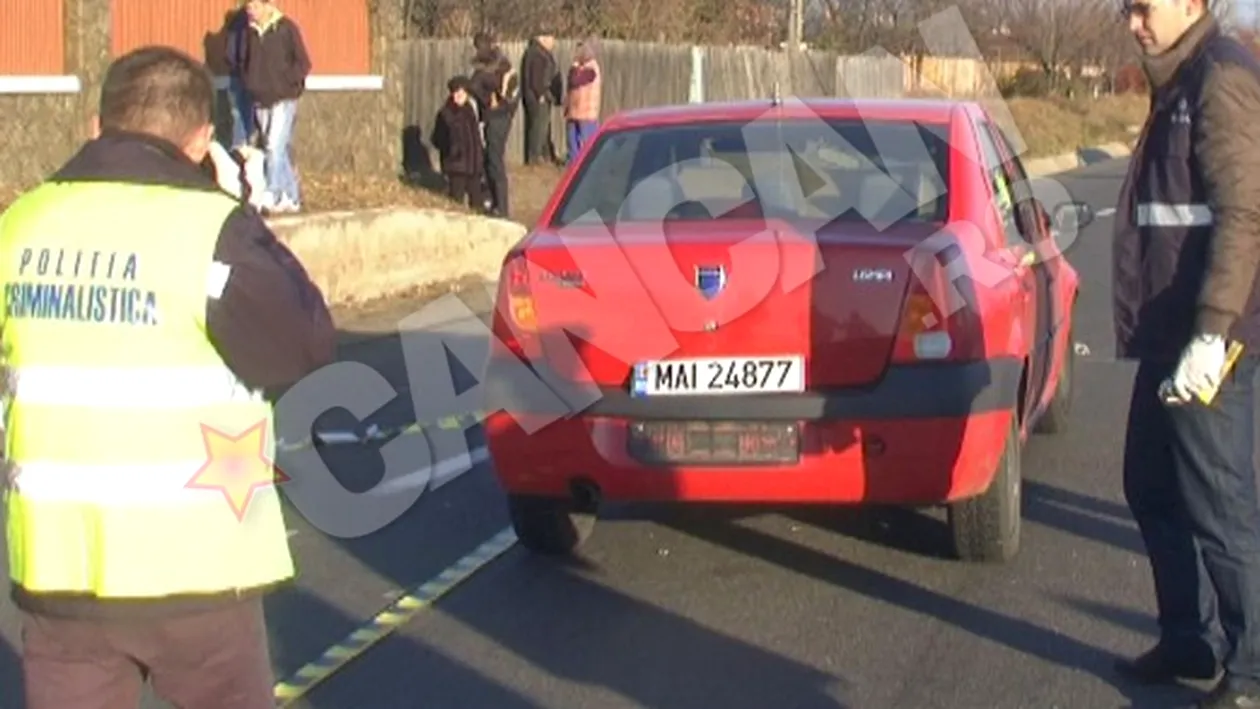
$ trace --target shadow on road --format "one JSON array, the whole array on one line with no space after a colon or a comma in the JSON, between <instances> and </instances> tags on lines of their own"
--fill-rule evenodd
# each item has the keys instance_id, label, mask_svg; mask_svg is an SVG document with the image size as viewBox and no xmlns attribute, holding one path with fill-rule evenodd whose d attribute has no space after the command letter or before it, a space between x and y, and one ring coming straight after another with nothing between
<instances>
[{"instance_id":1,"label":"shadow on road","mask_svg":"<svg viewBox=\"0 0 1260 709\"><path fill-rule=\"evenodd\" d=\"M1089 616L1106 622L1129 631L1145 635L1154 639L1158 639L1158 627L1153 615L1136 611L1111 604L1095 601L1074 595L1060 595L1057 600L1065 605Z\"/></svg>"},{"instance_id":2,"label":"shadow on road","mask_svg":"<svg viewBox=\"0 0 1260 709\"><path fill-rule=\"evenodd\" d=\"M364 619L355 618L305 589L295 587L274 594L267 601L268 625L274 665L281 671L278 680L283 680L309 662L317 660L328 645L331 631L342 638L364 623ZM408 667L423 668L445 683L460 687L486 701L475 705L507 709L541 709L543 708L464 664L406 636L395 634L383 640L382 644L391 648L391 655L400 658ZM404 709L416 706L416 693L384 676L371 683L358 683L348 686L347 699L329 693L324 687L338 687L340 671L311 688L308 694L290 706L305 709L342 709L353 706L369 706L382 709L393 707ZM350 662L373 661L374 656L366 655ZM367 653L381 652L383 647L368 648Z\"/></svg>"},{"instance_id":3,"label":"shadow on road","mask_svg":"<svg viewBox=\"0 0 1260 709\"><path fill-rule=\"evenodd\" d=\"M687 527L676 531L780 566L791 571L835 586L962 629L974 635L1043 661L1098 677L1112 686L1126 698L1144 709L1163 707L1162 701L1184 701L1184 697L1169 699L1168 693L1130 686L1112 672L1114 655L1049 629L925 589L908 581L741 526L725 525L711 528Z\"/></svg>"},{"instance_id":4,"label":"shadow on road","mask_svg":"<svg viewBox=\"0 0 1260 709\"><path fill-rule=\"evenodd\" d=\"M0 636L0 709L22 709L22 697L24 693L20 651L6 639Z\"/></svg>"},{"instance_id":5,"label":"shadow on road","mask_svg":"<svg viewBox=\"0 0 1260 709\"><path fill-rule=\"evenodd\" d=\"M1066 490L1048 484L1025 480L1025 518L1032 522L1143 557L1146 553L1141 537L1127 510L1124 506Z\"/></svg>"},{"instance_id":6,"label":"shadow on road","mask_svg":"<svg viewBox=\"0 0 1260 709\"><path fill-rule=\"evenodd\" d=\"M482 644L462 650L513 656L493 660L502 673L520 676L522 684L539 682L531 674L543 679L550 706L564 696L563 706L598 706L601 694L611 704L658 709L695 709L699 707L792 707L796 709L844 709L846 705L837 697L848 684L833 675L782 657L601 584L598 570L581 571L573 565L559 564L514 551L457 595L442 603L441 615L480 636ZM400 676L399 692L423 688L434 706L501 707L481 686L452 684L442 675L443 667L391 652L378 658L371 671L381 677ZM438 634L448 624L435 625L425 630ZM374 704L385 709L411 704ZM555 687L555 680L562 680L567 687Z\"/></svg>"}]
</instances>

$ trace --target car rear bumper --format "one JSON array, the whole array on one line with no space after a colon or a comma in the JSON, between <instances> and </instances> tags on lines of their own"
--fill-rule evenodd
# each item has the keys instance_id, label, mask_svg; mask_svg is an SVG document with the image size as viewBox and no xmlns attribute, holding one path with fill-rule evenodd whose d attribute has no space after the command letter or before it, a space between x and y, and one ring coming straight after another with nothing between
<instances>
[{"instance_id":1,"label":"car rear bumper","mask_svg":"<svg viewBox=\"0 0 1260 709\"><path fill-rule=\"evenodd\" d=\"M570 418L508 406L500 399L485 423L488 446L500 481L510 493L564 496L578 483L595 485L606 500L765 502L807 502L928 504L970 497L985 490L996 468L1017 400L1021 366L1018 359L998 359L974 363L891 368L879 384L859 390L829 391L790 396L680 397L644 401L614 390ZM800 425L802 457L790 465L695 466L688 467L644 465L627 452L628 429L633 422L661 420L782 421Z\"/></svg>"}]
</instances>

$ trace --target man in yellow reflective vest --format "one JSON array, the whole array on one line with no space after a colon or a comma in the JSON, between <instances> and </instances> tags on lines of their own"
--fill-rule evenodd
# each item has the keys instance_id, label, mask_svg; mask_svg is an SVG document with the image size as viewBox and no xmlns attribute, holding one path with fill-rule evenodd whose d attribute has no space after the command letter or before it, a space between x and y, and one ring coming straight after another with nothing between
<instances>
[{"instance_id":1,"label":"man in yellow reflective vest","mask_svg":"<svg viewBox=\"0 0 1260 709\"><path fill-rule=\"evenodd\" d=\"M269 709L275 705L261 595L294 575L272 462L272 405L264 393L291 385L333 359L334 330L321 292L257 214L225 194L201 166L212 138L213 80L203 64L173 49L144 48L115 60L103 80L97 132L58 172L0 214L0 334L5 372L6 525L12 597L23 613L23 660L28 709L113 709L137 705L146 676L158 694L182 709Z\"/></svg>"}]
</instances>

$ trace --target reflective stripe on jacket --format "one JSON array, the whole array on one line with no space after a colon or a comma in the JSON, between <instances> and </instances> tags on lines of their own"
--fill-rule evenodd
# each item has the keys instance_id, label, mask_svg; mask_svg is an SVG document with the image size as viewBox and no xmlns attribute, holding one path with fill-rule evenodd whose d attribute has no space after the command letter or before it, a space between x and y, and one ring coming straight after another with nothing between
<instances>
[{"instance_id":1,"label":"reflective stripe on jacket","mask_svg":"<svg viewBox=\"0 0 1260 709\"><path fill-rule=\"evenodd\" d=\"M277 491L269 478L274 454L271 407L261 394L248 390L226 365L207 334L206 301L222 293L227 274L214 266L213 253L225 220L238 205L227 194L166 186L87 181L72 183L49 182L22 197L0 218L0 271L3 275L0 339L10 382L5 415L6 448L12 469L6 494L9 570L14 586L29 594L65 594L100 599L154 599L240 593L289 579L294 573ZM233 437L252 431L262 435L242 439L241 458L225 458ZM213 455L219 460L218 478L198 475ZM232 465L242 475L232 482Z\"/></svg>"}]
</instances>

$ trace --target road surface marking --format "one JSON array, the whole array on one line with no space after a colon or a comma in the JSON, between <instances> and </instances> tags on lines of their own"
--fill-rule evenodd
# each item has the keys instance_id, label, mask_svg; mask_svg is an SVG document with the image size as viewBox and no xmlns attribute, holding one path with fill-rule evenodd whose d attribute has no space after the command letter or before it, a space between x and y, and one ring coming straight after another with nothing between
<instances>
[{"instance_id":1,"label":"road surface marking","mask_svg":"<svg viewBox=\"0 0 1260 709\"><path fill-rule=\"evenodd\" d=\"M1115 208L1109 208L1111 207L1101 209L1096 211L1096 216L1101 217L1111 216L1115 214L1116 210Z\"/></svg>"},{"instance_id":2,"label":"road surface marking","mask_svg":"<svg viewBox=\"0 0 1260 709\"><path fill-rule=\"evenodd\" d=\"M273 688L278 707L286 707L307 694L318 684L341 670L344 666L447 594L457 586L516 545L517 537L509 526L432 579L408 591L340 642L326 650L320 657L304 666Z\"/></svg>"},{"instance_id":3,"label":"road surface marking","mask_svg":"<svg viewBox=\"0 0 1260 709\"><path fill-rule=\"evenodd\" d=\"M312 439L290 443L282 439L277 442L277 451L282 452L291 452L315 447L314 439L325 445L351 445L418 433L435 428L439 430L465 430L481 423L489 412L476 411L470 413L447 416L427 423L412 423L397 427L383 428L375 424L371 425L361 434L354 431L340 430L316 432Z\"/></svg>"},{"instance_id":4,"label":"road surface marking","mask_svg":"<svg viewBox=\"0 0 1260 709\"><path fill-rule=\"evenodd\" d=\"M465 454L461 454L379 485L371 489L367 494L378 495L396 494L417 487L428 487L430 492L436 490L489 459L488 449L484 446L480 446Z\"/></svg>"}]
</instances>

